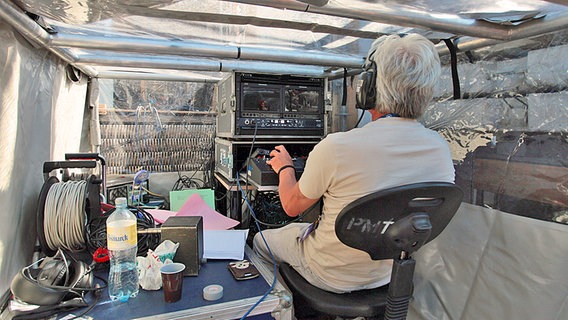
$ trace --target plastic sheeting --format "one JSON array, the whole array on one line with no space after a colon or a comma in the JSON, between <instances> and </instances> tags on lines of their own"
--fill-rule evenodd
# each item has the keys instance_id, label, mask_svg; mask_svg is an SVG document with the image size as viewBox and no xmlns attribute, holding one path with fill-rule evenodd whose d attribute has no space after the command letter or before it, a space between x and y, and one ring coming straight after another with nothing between
<instances>
[{"instance_id":1,"label":"plastic sheeting","mask_svg":"<svg viewBox=\"0 0 568 320\"><path fill-rule=\"evenodd\" d=\"M101 66L121 64L139 72L146 68L178 69L182 70L268 72L279 69L283 72L312 75L326 72L341 72L343 67L359 68L373 40L383 34L420 33L435 41L461 35L508 40L538 35L561 29L565 26L566 7L541 1L516 1L514 11L507 2L481 1L391 1L387 3L366 1L343 0L331 1L321 7L308 5L299 1L141 1L133 5L108 1L75 2L71 1L20 0L14 2L25 11L38 16L37 22L51 34L40 32L42 41L55 51L65 50L65 54L79 65L90 65L87 73L95 75ZM531 28L514 27L528 21L533 23ZM268 60L277 64L267 65ZM29 20L25 17L18 22Z\"/></svg>"},{"instance_id":2,"label":"plastic sheeting","mask_svg":"<svg viewBox=\"0 0 568 320\"><path fill-rule=\"evenodd\" d=\"M440 132L450 143L456 165L456 181L467 192L465 201L513 213L543 220L565 223L568 206L568 158L568 133L565 128L568 121L567 95L568 81L566 60L556 58L568 54L568 45L561 45L528 52L527 56L501 61L481 61L460 64L459 72L462 94L470 99L446 100L451 93L448 89L450 80L448 67L437 94L441 100L430 107L423 120L426 125Z\"/></svg>"},{"instance_id":3,"label":"plastic sheeting","mask_svg":"<svg viewBox=\"0 0 568 320\"><path fill-rule=\"evenodd\" d=\"M133 174L142 169L152 172L208 171L213 169L215 125L215 114L213 104L214 85L210 83L201 83L135 80L101 80L100 99L100 116L102 139L101 152L108 162L107 174L112 175Z\"/></svg>"},{"instance_id":4,"label":"plastic sheeting","mask_svg":"<svg viewBox=\"0 0 568 320\"><path fill-rule=\"evenodd\" d=\"M29 264L34 249L36 229L36 207L39 193L43 183L43 162L53 160L63 160L65 152L79 152L86 91L86 80L76 84L67 80L65 66L45 50L35 48L13 32L12 28L0 22L0 41L2 45L0 52L0 73L0 127L2 131L0 135L0 201L2 205L0 231L0 292L7 292L13 276L25 265Z\"/></svg>"},{"instance_id":5,"label":"plastic sheeting","mask_svg":"<svg viewBox=\"0 0 568 320\"><path fill-rule=\"evenodd\" d=\"M568 319L568 286L567 259L568 225L556 224L514 215L488 208L463 203L449 225L437 238L420 249L414 256L416 260L414 299L409 310L409 319L450 320L462 320L485 319L489 320L506 319L528 320L537 319L563 320Z\"/></svg>"},{"instance_id":6,"label":"plastic sheeting","mask_svg":"<svg viewBox=\"0 0 568 320\"><path fill-rule=\"evenodd\" d=\"M557 38L550 37L550 47L545 46L505 60L506 52L482 50L470 53L468 58L462 55L458 69L462 99L452 99L450 70L447 66L436 92L436 102L431 105L421 121L427 126L440 132L450 142L456 169L456 182L464 191L464 203L452 221L439 237L419 250L414 256L417 261L414 298L408 319L464 319L568 319L568 279L566 272L568 265L566 243L568 239L568 131L567 62L568 46L556 43Z\"/></svg>"}]
</instances>

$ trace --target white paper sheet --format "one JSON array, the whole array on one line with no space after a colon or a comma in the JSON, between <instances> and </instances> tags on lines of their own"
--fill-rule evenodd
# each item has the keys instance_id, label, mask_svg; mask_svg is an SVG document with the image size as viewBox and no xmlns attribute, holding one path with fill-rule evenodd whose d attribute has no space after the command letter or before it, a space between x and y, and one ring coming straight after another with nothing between
<instances>
[{"instance_id":1,"label":"white paper sheet","mask_svg":"<svg viewBox=\"0 0 568 320\"><path fill-rule=\"evenodd\" d=\"M203 234L204 238L204 258L211 259L223 259L244 260L244 251L248 234L248 229L244 230L204 230Z\"/></svg>"}]
</instances>

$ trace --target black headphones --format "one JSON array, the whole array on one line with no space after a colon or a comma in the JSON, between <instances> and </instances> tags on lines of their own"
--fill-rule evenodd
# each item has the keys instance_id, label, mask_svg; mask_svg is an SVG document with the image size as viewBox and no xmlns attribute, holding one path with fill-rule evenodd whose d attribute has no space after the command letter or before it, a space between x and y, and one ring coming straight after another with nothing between
<instances>
[{"instance_id":1,"label":"black headphones","mask_svg":"<svg viewBox=\"0 0 568 320\"><path fill-rule=\"evenodd\" d=\"M376 104L376 82L377 70L376 63L369 57L366 69L361 75L362 84L356 96L356 106L358 109L367 110L375 108Z\"/></svg>"},{"instance_id":2,"label":"black headphones","mask_svg":"<svg viewBox=\"0 0 568 320\"><path fill-rule=\"evenodd\" d=\"M11 283L11 290L14 296L20 300L27 303L37 305L54 305L59 303L64 300L69 295L73 297L77 297L88 291L101 290L98 288L94 287L94 277L91 269L86 263L66 258L62 253L58 252L54 257L45 257L37 269L31 268L38 263L25 267L16 274Z\"/></svg>"}]
</instances>

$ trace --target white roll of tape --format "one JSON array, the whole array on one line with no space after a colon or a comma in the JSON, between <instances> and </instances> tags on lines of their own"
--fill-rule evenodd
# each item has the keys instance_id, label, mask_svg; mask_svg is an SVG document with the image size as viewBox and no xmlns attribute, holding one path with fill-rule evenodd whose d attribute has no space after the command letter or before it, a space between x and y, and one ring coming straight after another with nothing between
<instances>
[{"instance_id":1,"label":"white roll of tape","mask_svg":"<svg viewBox=\"0 0 568 320\"><path fill-rule=\"evenodd\" d=\"M203 290L203 296L205 300L207 300L211 301L220 299L223 295L223 287L219 285L208 285L210 286L206 286Z\"/></svg>"}]
</instances>

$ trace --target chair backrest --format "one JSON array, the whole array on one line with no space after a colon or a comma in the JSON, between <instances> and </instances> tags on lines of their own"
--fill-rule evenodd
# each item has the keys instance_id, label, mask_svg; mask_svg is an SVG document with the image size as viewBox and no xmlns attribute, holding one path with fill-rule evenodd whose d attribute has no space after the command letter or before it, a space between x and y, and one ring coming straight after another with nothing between
<instances>
[{"instance_id":1,"label":"chair backrest","mask_svg":"<svg viewBox=\"0 0 568 320\"><path fill-rule=\"evenodd\" d=\"M438 236L451 220L461 203L463 196L462 190L456 184L441 182L425 182L395 187L375 192L354 201L345 207L338 216L335 223L335 232L340 241L349 246L367 252L373 260L392 259L399 257L402 251L409 253L416 251L424 244Z\"/></svg>"}]
</instances>

